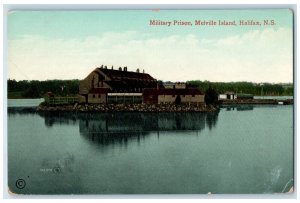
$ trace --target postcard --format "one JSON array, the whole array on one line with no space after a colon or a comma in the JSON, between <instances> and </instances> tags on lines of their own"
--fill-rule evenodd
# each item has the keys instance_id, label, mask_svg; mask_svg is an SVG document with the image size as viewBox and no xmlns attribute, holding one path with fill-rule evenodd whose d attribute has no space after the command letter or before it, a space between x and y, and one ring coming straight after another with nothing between
<instances>
[{"instance_id":1,"label":"postcard","mask_svg":"<svg viewBox=\"0 0 300 203\"><path fill-rule=\"evenodd\" d=\"M10 10L7 15L7 108L8 190L11 195L40 195L75 194L79 195L176 194L273 194L294 193L294 171L293 74L294 14L292 9L269 9L179 10L107 10L39 10Z\"/></svg>"}]
</instances>

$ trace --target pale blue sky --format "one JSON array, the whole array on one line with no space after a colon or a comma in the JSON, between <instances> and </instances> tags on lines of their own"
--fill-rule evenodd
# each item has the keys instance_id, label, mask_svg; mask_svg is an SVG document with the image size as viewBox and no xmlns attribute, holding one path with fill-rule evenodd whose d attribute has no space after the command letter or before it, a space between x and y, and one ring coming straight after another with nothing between
<instances>
[{"instance_id":1,"label":"pale blue sky","mask_svg":"<svg viewBox=\"0 0 300 203\"><path fill-rule=\"evenodd\" d=\"M157 79L177 81L183 81L197 79L215 81L242 81L265 82L292 82L293 63L292 54L292 14L290 10L279 10L266 9L262 10L171 10L151 11L140 10L98 11L12 11L8 16L8 77L19 80L24 79L34 80L83 78L94 68L101 65L128 66L128 70L144 69ZM185 21L204 20L237 20L261 20L275 20L276 26L208 26L204 27L194 26L173 26L169 27L161 26L149 26L149 20L161 20L166 21L181 20Z\"/></svg>"}]
</instances>

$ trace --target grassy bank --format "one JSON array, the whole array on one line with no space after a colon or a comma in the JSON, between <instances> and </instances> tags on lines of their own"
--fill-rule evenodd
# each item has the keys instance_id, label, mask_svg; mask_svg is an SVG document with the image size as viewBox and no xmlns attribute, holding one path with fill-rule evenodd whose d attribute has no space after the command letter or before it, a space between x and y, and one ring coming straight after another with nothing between
<instances>
[{"instance_id":1,"label":"grassy bank","mask_svg":"<svg viewBox=\"0 0 300 203\"><path fill-rule=\"evenodd\" d=\"M15 92L8 92L8 96L7 94L8 99L27 99L23 96L23 92L21 91L17 91Z\"/></svg>"}]
</instances>

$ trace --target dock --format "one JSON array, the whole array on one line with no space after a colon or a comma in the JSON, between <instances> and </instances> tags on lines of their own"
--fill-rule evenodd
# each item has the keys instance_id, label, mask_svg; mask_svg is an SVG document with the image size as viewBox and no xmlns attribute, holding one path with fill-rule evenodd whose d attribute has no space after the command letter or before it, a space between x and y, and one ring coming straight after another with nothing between
<instances>
[{"instance_id":1,"label":"dock","mask_svg":"<svg viewBox=\"0 0 300 203\"><path fill-rule=\"evenodd\" d=\"M250 104L267 105L292 105L294 103L293 100L293 99L282 100L272 99L246 99L244 100L234 99L232 100L221 100L220 103L224 105L241 104Z\"/></svg>"}]
</instances>

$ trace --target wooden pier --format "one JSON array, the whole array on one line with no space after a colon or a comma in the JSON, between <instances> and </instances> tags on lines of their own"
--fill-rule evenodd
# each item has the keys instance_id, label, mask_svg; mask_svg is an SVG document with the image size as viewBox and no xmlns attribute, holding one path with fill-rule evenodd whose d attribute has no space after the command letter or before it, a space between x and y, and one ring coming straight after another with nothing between
<instances>
[{"instance_id":1,"label":"wooden pier","mask_svg":"<svg viewBox=\"0 0 300 203\"><path fill-rule=\"evenodd\" d=\"M45 100L46 103L52 105L60 105L69 104L73 104L77 102L78 102L78 98L76 97L46 97Z\"/></svg>"},{"instance_id":2,"label":"wooden pier","mask_svg":"<svg viewBox=\"0 0 300 203\"><path fill-rule=\"evenodd\" d=\"M281 105L292 105L293 103L293 99L282 100L272 99L253 99L241 100L235 99L233 100L223 100L222 99L221 104L225 105L238 104L264 104Z\"/></svg>"}]
</instances>

